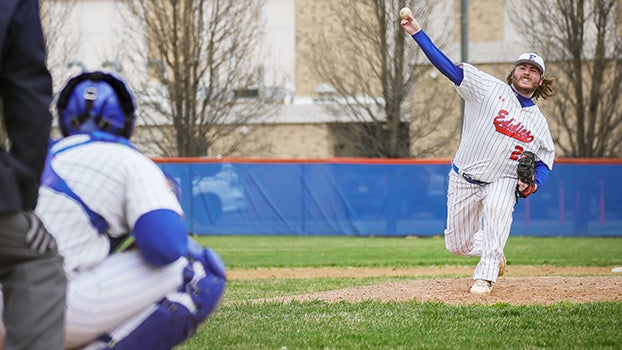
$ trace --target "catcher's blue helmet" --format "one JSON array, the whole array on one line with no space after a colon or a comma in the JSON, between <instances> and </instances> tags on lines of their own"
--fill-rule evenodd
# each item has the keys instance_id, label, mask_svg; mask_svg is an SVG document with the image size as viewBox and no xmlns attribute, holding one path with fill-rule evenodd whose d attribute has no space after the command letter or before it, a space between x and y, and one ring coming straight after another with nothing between
<instances>
[{"instance_id":1,"label":"catcher's blue helmet","mask_svg":"<svg viewBox=\"0 0 622 350\"><path fill-rule=\"evenodd\" d=\"M61 91L56 104L58 115L59 127L63 136L67 136L79 133L99 130L122 136L129 139L133 131L135 119L135 106L133 97L130 91L122 80L110 74L99 71L95 72L85 72L69 80Z\"/></svg>"}]
</instances>

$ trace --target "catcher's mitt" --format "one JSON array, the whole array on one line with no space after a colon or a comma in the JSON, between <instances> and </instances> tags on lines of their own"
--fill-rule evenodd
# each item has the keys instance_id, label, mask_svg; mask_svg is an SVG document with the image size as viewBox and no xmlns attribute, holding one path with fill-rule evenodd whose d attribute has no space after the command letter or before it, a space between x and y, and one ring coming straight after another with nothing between
<instances>
[{"instance_id":1,"label":"catcher's mitt","mask_svg":"<svg viewBox=\"0 0 622 350\"><path fill-rule=\"evenodd\" d=\"M537 188L534 182L535 160L535 154L529 151L525 151L521 156L518 162L517 167L517 171L518 183L516 189L517 197L526 198L530 195L536 192Z\"/></svg>"}]
</instances>

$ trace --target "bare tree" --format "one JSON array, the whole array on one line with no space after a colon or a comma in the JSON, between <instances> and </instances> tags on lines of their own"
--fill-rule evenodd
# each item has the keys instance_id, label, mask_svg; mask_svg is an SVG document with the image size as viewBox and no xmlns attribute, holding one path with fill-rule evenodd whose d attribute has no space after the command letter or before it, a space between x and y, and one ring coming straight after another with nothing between
<instances>
[{"instance_id":1,"label":"bare tree","mask_svg":"<svg viewBox=\"0 0 622 350\"><path fill-rule=\"evenodd\" d=\"M53 77L54 91L59 91L66 80L73 65L79 65L78 62L73 61L71 55L75 54L79 45L79 39L77 33L70 30L70 24L66 19L71 17L72 12L75 8L77 0L41 0L41 19L44 32L47 55L47 65Z\"/></svg>"},{"instance_id":2,"label":"bare tree","mask_svg":"<svg viewBox=\"0 0 622 350\"><path fill-rule=\"evenodd\" d=\"M620 80L622 80L622 25L620 16L622 3L617 0L525 0L520 3L520 9L514 8L515 13L521 13L512 20L521 32L530 39L531 45L548 59L551 73L555 78L558 92L554 104L554 112L551 116L555 122L559 155L570 157L619 157L622 150L622 105Z\"/></svg>"},{"instance_id":3,"label":"bare tree","mask_svg":"<svg viewBox=\"0 0 622 350\"><path fill-rule=\"evenodd\" d=\"M165 0L161 1L135 0L126 3L135 24L128 28L139 28L137 32L145 42L142 59L142 63L147 65L147 81L142 82L137 93L140 99L142 129L153 131L151 140L159 149L159 153L165 156L205 156L216 140L227 139L230 145L228 152L234 151L240 144L247 133L240 132L240 128L251 120L256 123L271 115L279 109L279 90L268 88L264 82L265 73L261 58L263 29L265 25L262 20L263 0ZM172 125L172 130L164 130L164 125ZM142 50L134 48L133 56Z\"/></svg>"},{"instance_id":4,"label":"bare tree","mask_svg":"<svg viewBox=\"0 0 622 350\"><path fill-rule=\"evenodd\" d=\"M400 27L398 13L404 2L396 0L362 0L355 3L342 1L330 2L329 9L331 21L336 21L339 29L313 33L312 44L307 54L308 66L323 84L324 90L320 89L318 102L323 104L336 116L346 116L331 126L344 151L341 155L337 150L337 155L398 158L431 156L455 134L451 132L430 137L441 128L457 130L459 120L458 115L454 121L447 119L449 104L442 104L433 99L438 84L422 84L417 88L418 94L414 94L415 86L423 81L434 69L422 57L422 53ZM432 8L429 2L417 2L416 12L419 19L429 18ZM348 8L347 16L343 15L343 8ZM422 143L419 147L412 143Z\"/></svg>"},{"instance_id":5,"label":"bare tree","mask_svg":"<svg viewBox=\"0 0 622 350\"><path fill-rule=\"evenodd\" d=\"M58 91L64 82L68 71L68 53L74 52L77 46L77 42L76 38L66 31L67 23L64 19L68 18L75 5L76 0L41 0L40 5L40 13L45 39L47 58L47 65L53 78L54 91ZM0 144L7 149L9 148L9 142L3 122L2 113L3 109L0 100Z\"/></svg>"}]
</instances>

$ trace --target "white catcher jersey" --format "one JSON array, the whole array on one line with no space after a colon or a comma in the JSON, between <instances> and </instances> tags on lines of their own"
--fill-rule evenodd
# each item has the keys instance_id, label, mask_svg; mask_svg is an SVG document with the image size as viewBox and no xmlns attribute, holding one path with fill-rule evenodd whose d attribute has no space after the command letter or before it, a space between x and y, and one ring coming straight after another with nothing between
<instances>
[{"instance_id":1,"label":"white catcher jersey","mask_svg":"<svg viewBox=\"0 0 622 350\"><path fill-rule=\"evenodd\" d=\"M480 181L489 182L508 177L516 178L516 163L523 151L530 151L536 154L537 159L543 162L552 170L555 152L553 142L546 119L536 105L523 107L517 99L514 92L508 84L466 63L462 63L464 78L460 86L456 86L457 91L465 101L465 109L461 142L454 158L454 162L459 169Z\"/></svg>"},{"instance_id":2,"label":"white catcher jersey","mask_svg":"<svg viewBox=\"0 0 622 350\"><path fill-rule=\"evenodd\" d=\"M112 142L92 141L64 150L51 159L51 166L56 172L88 207L103 217L109 225L108 235L116 237L129 233L140 216L151 211L159 209L168 209L183 214L178 201L168 187L163 173L153 161L139 152L123 144ZM77 273L87 269L105 260L108 255L110 247L108 239L93 226L81 205L67 195L42 186L40 190L36 212L52 235L56 238L59 251L64 257L65 269L70 279ZM52 151L74 144L82 143L89 139L89 135L75 135L63 139L52 147Z\"/></svg>"}]
</instances>

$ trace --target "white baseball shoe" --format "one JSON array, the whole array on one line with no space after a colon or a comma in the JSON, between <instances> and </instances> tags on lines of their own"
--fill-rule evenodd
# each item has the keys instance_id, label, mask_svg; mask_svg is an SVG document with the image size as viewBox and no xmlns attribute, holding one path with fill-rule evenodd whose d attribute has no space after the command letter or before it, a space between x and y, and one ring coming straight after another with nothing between
<instances>
[{"instance_id":1,"label":"white baseball shoe","mask_svg":"<svg viewBox=\"0 0 622 350\"><path fill-rule=\"evenodd\" d=\"M491 292L493 287L491 282L486 280L481 279L477 279L474 283L470 289L470 293L474 294L483 295L489 295Z\"/></svg>"},{"instance_id":2,"label":"white baseball shoe","mask_svg":"<svg viewBox=\"0 0 622 350\"><path fill-rule=\"evenodd\" d=\"M503 275L505 273L507 264L506 259L504 254L503 253L501 260L499 264L499 270L498 275L499 277Z\"/></svg>"}]
</instances>

